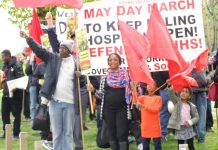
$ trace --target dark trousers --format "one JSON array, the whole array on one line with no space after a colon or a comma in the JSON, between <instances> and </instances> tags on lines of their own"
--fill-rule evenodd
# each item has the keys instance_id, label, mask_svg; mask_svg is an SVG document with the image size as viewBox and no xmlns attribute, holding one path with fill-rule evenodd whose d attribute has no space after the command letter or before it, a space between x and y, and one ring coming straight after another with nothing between
<instances>
[{"instance_id":1,"label":"dark trousers","mask_svg":"<svg viewBox=\"0 0 218 150\"><path fill-rule=\"evenodd\" d=\"M124 141L127 142L128 140L128 125L127 112L127 108L125 107L122 108L117 110L110 109L108 108L104 108L104 118L108 127L109 131L109 141L124 142Z\"/></svg>"},{"instance_id":2,"label":"dark trousers","mask_svg":"<svg viewBox=\"0 0 218 150\"><path fill-rule=\"evenodd\" d=\"M206 119L206 128L208 128L209 126L209 128L213 127L213 119L211 105L211 101L209 100L207 100L207 106Z\"/></svg>"},{"instance_id":3,"label":"dark trousers","mask_svg":"<svg viewBox=\"0 0 218 150\"><path fill-rule=\"evenodd\" d=\"M186 140L189 148L189 150L195 150L193 140L193 138ZM185 140L178 140L178 150L179 148L179 144L185 144Z\"/></svg>"},{"instance_id":4,"label":"dark trousers","mask_svg":"<svg viewBox=\"0 0 218 150\"><path fill-rule=\"evenodd\" d=\"M150 150L150 142L151 138L142 138L143 150ZM155 150L162 150L161 142L161 138L153 138L154 144L154 146Z\"/></svg>"},{"instance_id":5,"label":"dark trousers","mask_svg":"<svg viewBox=\"0 0 218 150\"><path fill-rule=\"evenodd\" d=\"M13 132L14 136L18 136L20 132L21 113L22 105L22 97L20 96L15 96L15 94L13 98L5 97L3 95L2 100L2 109L1 107L2 113L2 115L3 129L5 133L5 126L6 124L10 124L10 113L11 111L14 117L13 128Z\"/></svg>"},{"instance_id":6,"label":"dark trousers","mask_svg":"<svg viewBox=\"0 0 218 150\"><path fill-rule=\"evenodd\" d=\"M28 93L25 89L24 94L24 109L23 113L26 119L30 119L30 105L29 92Z\"/></svg>"}]
</instances>

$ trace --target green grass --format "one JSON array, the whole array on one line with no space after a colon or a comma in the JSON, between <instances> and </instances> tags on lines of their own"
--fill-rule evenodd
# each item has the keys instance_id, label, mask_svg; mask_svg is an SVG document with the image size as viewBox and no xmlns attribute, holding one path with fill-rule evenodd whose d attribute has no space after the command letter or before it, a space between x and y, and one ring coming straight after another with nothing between
<instances>
[{"instance_id":1,"label":"green grass","mask_svg":"<svg viewBox=\"0 0 218 150\"><path fill-rule=\"evenodd\" d=\"M97 132L96 125L95 121L90 121L87 117L87 125L89 129L89 130L84 132L85 136L85 144L86 150L96 150L100 149L96 146L95 140L96 132ZM206 139L206 143L204 144L198 144L195 139L195 146L196 150L218 150L218 136L217 132L213 132L215 133L207 133ZM40 136L38 131L31 130L30 123L25 121L22 119L23 120L21 124L21 131L23 132L27 132L28 134L28 150L34 150L34 141L40 140ZM177 143L174 139L173 135L170 134L169 139L168 141L162 144L163 148L163 150L177 150ZM13 140L13 150L19 150L19 140ZM0 140L0 150L4 150L5 148L5 140L1 139ZM134 143L130 145L130 150L136 150L136 144ZM216 120L214 120L214 126L215 126L212 130L217 131L216 127ZM0 135L3 133L2 128L0 130ZM151 150L153 150L153 144L151 144ZM2 126L2 121L0 121L0 125ZM12 119L14 118L12 117L11 117Z\"/></svg>"}]
</instances>

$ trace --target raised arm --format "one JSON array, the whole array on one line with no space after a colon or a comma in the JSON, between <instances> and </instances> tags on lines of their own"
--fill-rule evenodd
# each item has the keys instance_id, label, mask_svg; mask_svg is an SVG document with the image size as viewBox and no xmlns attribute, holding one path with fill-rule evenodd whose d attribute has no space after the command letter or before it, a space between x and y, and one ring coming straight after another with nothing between
<instances>
[{"instance_id":1,"label":"raised arm","mask_svg":"<svg viewBox=\"0 0 218 150\"><path fill-rule=\"evenodd\" d=\"M49 56L52 54L50 53L44 48L34 40L25 33L26 32L20 31L20 35L21 37L26 39L27 43L34 53L45 62L47 62L49 60Z\"/></svg>"},{"instance_id":2,"label":"raised arm","mask_svg":"<svg viewBox=\"0 0 218 150\"><path fill-rule=\"evenodd\" d=\"M53 20L52 16L50 12L47 13L45 18L47 22L47 26L48 28L47 30L49 41L51 45L52 49L54 53L59 53L59 49L60 43L57 38L57 34L56 34L54 29L53 26Z\"/></svg>"}]
</instances>

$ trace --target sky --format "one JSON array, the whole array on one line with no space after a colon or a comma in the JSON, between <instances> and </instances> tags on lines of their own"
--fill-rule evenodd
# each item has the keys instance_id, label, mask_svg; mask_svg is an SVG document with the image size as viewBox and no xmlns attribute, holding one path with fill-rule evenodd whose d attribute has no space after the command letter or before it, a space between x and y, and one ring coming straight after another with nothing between
<instances>
[{"instance_id":1,"label":"sky","mask_svg":"<svg viewBox=\"0 0 218 150\"><path fill-rule=\"evenodd\" d=\"M8 15L7 11L4 10L0 8L0 52L4 50L5 49L9 49L11 51L12 55L14 55L18 53L23 51L24 47L26 47L26 41L19 36L19 28L12 24L8 19Z\"/></svg>"}]
</instances>

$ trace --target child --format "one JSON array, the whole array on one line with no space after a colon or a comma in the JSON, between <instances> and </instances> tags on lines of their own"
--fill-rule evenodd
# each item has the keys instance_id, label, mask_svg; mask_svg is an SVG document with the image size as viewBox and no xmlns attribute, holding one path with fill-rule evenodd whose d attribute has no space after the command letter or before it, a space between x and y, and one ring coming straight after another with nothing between
<instances>
[{"instance_id":1,"label":"child","mask_svg":"<svg viewBox=\"0 0 218 150\"><path fill-rule=\"evenodd\" d=\"M141 110L141 134L142 140L143 150L148 150L150 149L149 144L150 146L150 139L153 138L155 149L156 150L162 150L161 141L161 132L160 119L159 115L162 105L162 98L154 93L156 89L156 85L147 85L147 89L148 95L143 95L138 97L137 102Z\"/></svg>"},{"instance_id":2,"label":"child","mask_svg":"<svg viewBox=\"0 0 218 150\"><path fill-rule=\"evenodd\" d=\"M195 135L194 128L193 130L193 125L196 124L199 119L198 113L196 107L190 102L189 101L191 98L191 92L192 94L191 88L185 87L184 89L183 87L180 93L180 99L178 96L177 98L175 94L171 89L170 93L171 99L174 103L176 103L168 124L168 128L175 129L175 139L179 140L178 141L178 146L179 148L179 144L184 144L186 141L190 150L194 150L195 149L194 147L193 138Z\"/></svg>"}]
</instances>

